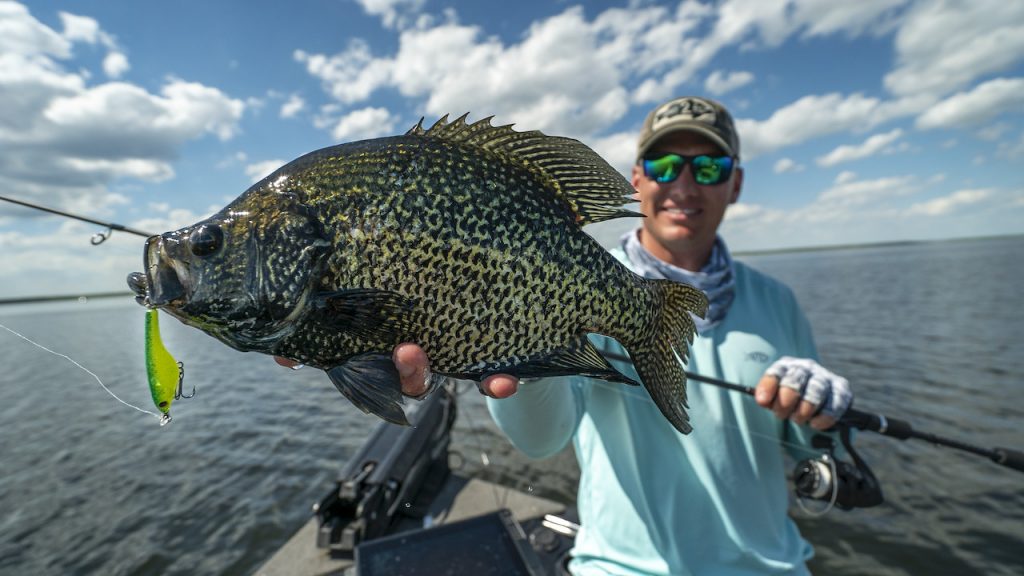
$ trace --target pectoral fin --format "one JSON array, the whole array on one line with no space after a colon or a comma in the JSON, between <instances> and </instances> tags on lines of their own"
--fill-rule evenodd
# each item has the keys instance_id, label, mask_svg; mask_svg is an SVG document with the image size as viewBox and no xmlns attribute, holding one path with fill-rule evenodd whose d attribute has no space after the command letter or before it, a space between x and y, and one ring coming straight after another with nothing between
<instances>
[{"instance_id":1,"label":"pectoral fin","mask_svg":"<svg viewBox=\"0 0 1024 576\"><path fill-rule=\"evenodd\" d=\"M396 337L410 333L413 327L412 322L413 301L403 295L393 292L373 289L356 288L331 292L319 293L313 303L325 310L332 325L340 331L346 331L371 341L384 342L394 341Z\"/></svg>"},{"instance_id":2,"label":"pectoral fin","mask_svg":"<svg viewBox=\"0 0 1024 576\"><path fill-rule=\"evenodd\" d=\"M368 353L351 358L344 364L326 371L337 389L358 408L367 413L372 413L386 421L401 425L410 425L401 406L404 402L401 387L400 377L391 356L379 353Z\"/></svg>"}]
</instances>

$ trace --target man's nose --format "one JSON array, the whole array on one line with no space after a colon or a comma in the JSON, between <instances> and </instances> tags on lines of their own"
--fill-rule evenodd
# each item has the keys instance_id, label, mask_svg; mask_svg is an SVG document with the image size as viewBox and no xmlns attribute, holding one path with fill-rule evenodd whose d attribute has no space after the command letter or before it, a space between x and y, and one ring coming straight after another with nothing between
<instances>
[{"instance_id":1,"label":"man's nose","mask_svg":"<svg viewBox=\"0 0 1024 576\"><path fill-rule=\"evenodd\" d=\"M698 194L700 189L694 178L691 166L686 164L676 179L669 183L668 192L686 195L687 194Z\"/></svg>"}]
</instances>

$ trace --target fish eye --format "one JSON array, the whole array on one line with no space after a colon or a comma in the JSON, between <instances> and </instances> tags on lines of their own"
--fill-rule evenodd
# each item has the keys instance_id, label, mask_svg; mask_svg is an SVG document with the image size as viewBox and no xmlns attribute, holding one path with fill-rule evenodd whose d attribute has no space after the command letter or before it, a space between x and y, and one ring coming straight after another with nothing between
<instances>
[{"instance_id":1,"label":"fish eye","mask_svg":"<svg viewBox=\"0 0 1024 576\"><path fill-rule=\"evenodd\" d=\"M223 233L220 226L203 224L192 232L189 237L189 243L191 252L195 255L201 257L210 255L216 252L221 246L223 242Z\"/></svg>"}]
</instances>

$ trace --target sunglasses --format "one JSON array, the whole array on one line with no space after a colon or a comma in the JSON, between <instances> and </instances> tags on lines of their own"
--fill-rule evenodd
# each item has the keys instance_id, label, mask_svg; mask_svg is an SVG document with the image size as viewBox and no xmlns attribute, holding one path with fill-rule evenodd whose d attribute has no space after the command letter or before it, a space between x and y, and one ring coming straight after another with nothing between
<instances>
[{"instance_id":1,"label":"sunglasses","mask_svg":"<svg viewBox=\"0 0 1024 576\"><path fill-rule=\"evenodd\" d=\"M641 163L646 176L660 183L668 183L677 179L689 162L691 166L691 171L696 183L700 185L716 185L728 180L735 164L735 159L729 155L717 156L701 155L689 157L671 153L657 157L641 159Z\"/></svg>"}]
</instances>

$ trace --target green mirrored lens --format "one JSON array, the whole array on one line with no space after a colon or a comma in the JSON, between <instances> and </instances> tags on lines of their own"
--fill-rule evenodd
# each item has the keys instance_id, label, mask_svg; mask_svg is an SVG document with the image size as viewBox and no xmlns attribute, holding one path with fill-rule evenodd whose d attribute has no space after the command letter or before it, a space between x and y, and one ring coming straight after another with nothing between
<instances>
[{"instance_id":1,"label":"green mirrored lens","mask_svg":"<svg viewBox=\"0 0 1024 576\"><path fill-rule=\"evenodd\" d=\"M670 182L676 179L679 175L684 165L684 161L680 156L670 154L654 159L644 159L644 169L647 176L661 183Z\"/></svg>"},{"instance_id":2,"label":"green mirrored lens","mask_svg":"<svg viewBox=\"0 0 1024 576\"><path fill-rule=\"evenodd\" d=\"M686 164L690 163L693 176L696 183L702 185L716 185L722 183L730 177L734 161L731 156L715 156L701 155L693 157L687 157L674 154L667 154L657 158L644 159L642 163L645 174L650 178L660 183L667 183L676 180L682 172Z\"/></svg>"},{"instance_id":3,"label":"green mirrored lens","mask_svg":"<svg viewBox=\"0 0 1024 576\"><path fill-rule=\"evenodd\" d=\"M728 178L731 172L732 164L732 158L727 156L711 157L712 156L701 155L693 158L691 164L695 180L698 184L705 185L713 185L721 183Z\"/></svg>"}]
</instances>

